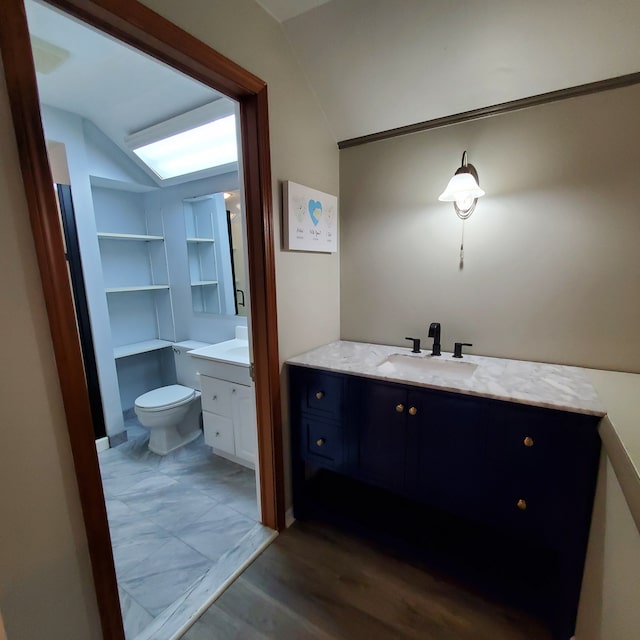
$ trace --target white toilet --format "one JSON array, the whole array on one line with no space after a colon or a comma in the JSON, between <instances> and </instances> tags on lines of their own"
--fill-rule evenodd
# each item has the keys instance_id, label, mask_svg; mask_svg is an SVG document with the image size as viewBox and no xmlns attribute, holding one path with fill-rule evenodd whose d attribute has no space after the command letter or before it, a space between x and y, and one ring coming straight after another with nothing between
<instances>
[{"instance_id":1,"label":"white toilet","mask_svg":"<svg viewBox=\"0 0 640 640\"><path fill-rule=\"evenodd\" d=\"M199 375L197 371L197 360L188 354L190 350L208 345L193 341L186 341L173 345L176 374L178 384L168 385L148 392L135 399L134 410L141 424L150 430L149 450L159 455L164 455L195 440L201 434L201 399Z\"/></svg>"}]
</instances>

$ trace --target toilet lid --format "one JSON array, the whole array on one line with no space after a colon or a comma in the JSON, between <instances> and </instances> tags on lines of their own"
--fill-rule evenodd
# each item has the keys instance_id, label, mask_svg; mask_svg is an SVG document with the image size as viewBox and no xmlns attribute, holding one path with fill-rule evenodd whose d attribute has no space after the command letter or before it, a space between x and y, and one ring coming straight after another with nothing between
<instances>
[{"instance_id":1,"label":"toilet lid","mask_svg":"<svg viewBox=\"0 0 640 640\"><path fill-rule=\"evenodd\" d=\"M180 385L169 385L148 392L138 397L135 402L136 407L150 411L167 409L185 402L191 399L196 395L193 389Z\"/></svg>"}]
</instances>

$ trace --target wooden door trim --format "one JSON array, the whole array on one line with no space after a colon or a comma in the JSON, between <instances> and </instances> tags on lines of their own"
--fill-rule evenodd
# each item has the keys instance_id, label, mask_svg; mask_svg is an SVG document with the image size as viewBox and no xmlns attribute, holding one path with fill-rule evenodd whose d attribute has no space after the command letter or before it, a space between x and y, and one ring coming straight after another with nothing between
<instances>
[{"instance_id":1,"label":"wooden door trim","mask_svg":"<svg viewBox=\"0 0 640 640\"><path fill-rule=\"evenodd\" d=\"M252 317L252 343L255 362L255 388L257 409L262 520L269 528L284 529L284 480L273 234L272 193L266 83L135 0L47 0L53 5L240 102ZM79 339L75 326L73 301L64 254L64 247L47 155L34 67L23 0L1 0L0 5L0 44L27 201L67 423L92 566L103 637L108 640L124 640L124 636L108 524L96 449L91 427L91 414Z\"/></svg>"}]
</instances>

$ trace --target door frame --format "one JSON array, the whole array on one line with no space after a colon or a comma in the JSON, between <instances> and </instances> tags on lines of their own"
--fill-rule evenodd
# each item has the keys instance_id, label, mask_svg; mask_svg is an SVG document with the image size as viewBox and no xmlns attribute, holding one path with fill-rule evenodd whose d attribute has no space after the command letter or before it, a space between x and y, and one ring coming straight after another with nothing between
<instances>
[{"instance_id":1,"label":"door frame","mask_svg":"<svg viewBox=\"0 0 640 640\"><path fill-rule=\"evenodd\" d=\"M265 82L135 0L46 0L50 4L239 102L241 123L250 290L252 299L252 341L254 360L261 507L263 524L278 530L285 527L284 476L275 278L275 268L267 86ZM103 635L106 640L124 640L124 635L109 531L93 431L89 426L92 422L79 338L74 319L73 299L64 254L64 245L44 138L36 79L23 0L1 0L0 5L0 45L28 207L46 306L84 520Z\"/></svg>"}]
</instances>

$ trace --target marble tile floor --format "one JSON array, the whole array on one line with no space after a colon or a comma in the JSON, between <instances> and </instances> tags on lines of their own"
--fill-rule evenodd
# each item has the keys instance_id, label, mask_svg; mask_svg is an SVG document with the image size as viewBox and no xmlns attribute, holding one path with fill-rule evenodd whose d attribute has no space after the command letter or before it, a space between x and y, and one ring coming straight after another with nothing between
<instances>
[{"instance_id":1,"label":"marble tile floor","mask_svg":"<svg viewBox=\"0 0 640 640\"><path fill-rule=\"evenodd\" d=\"M131 420L127 424L128 441L114 448L101 452L99 458L126 636L128 640L133 640L198 584L202 591L203 576L209 593L217 586L208 582L223 580L230 558L237 565L253 552L256 542L270 535L270 531L258 523L258 514L255 475L253 471L213 454L202 438L166 456L159 456L147 450L148 431ZM152 637L159 639L165 637L160 629ZM222 562L225 566L222 572L215 566Z\"/></svg>"}]
</instances>

